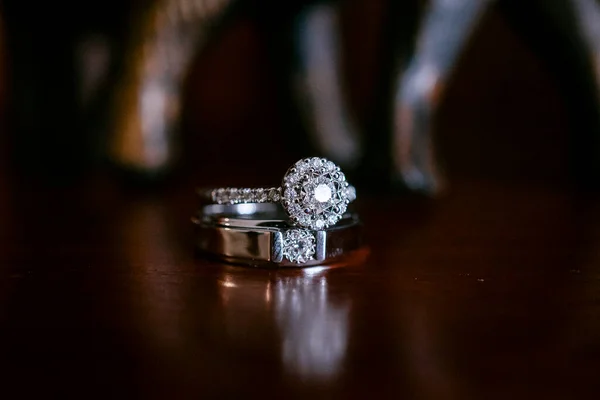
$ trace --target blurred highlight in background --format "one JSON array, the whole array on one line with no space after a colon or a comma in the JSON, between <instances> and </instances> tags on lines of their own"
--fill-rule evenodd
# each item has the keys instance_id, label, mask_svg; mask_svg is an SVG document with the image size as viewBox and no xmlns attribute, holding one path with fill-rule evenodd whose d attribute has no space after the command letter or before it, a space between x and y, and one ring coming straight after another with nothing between
<instances>
[{"instance_id":1,"label":"blurred highlight in background","mask_svg":"<svg viewBox=\"0 0 600 400\"><path fill-rule=\"evenodd\" d=\"M0 118L2 118L4 114L5 103L6 95L6 65L5 61L6 59L4 38L5 34L5 29L2 16L0 12ZM3 132L6 129L3 125L4 119L0 119L0 128Z\"/></svg>"},{"instance_id":2,"label":"blurred highlight in background","mask_svg":"<svg viewBox=\"0 0 600 400\"><path fill-rule=\"evenodd\" d=\"M135 24L137 28L126 51L129 57L118 86L110 117L114 119L111 129L113 133L108 150L110 159L120 167L144 174L160 174L169 171L179 158L180 146L178 134L183 84L192 61L207 39L208 34L229 4L230 0L168 0L157 1L141 13Z\"/></svg>"}]
</instances>

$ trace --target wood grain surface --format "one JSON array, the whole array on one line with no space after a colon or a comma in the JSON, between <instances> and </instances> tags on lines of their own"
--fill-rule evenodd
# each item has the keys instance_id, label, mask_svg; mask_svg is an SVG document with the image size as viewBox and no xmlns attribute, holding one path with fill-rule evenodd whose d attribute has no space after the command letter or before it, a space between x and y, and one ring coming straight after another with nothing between
<instances>
[{"instance_id":1,"label":"wood grain surface","mask_svg":"<svg viewBox=\"0 0 600 400\"><path fill-rule=\"evenodd\" d=\"M0 361L2 398L50 397L107 398L236 398L242 396L266 398L561 398L591 398L598 393L600 356L600 210L596 199L549 188L478 182L457 183L452 193L435 201L414 197L366 197L359 202L369 247L358 257L334 268L263 270L223 265L195 258L189 216L195 204L186 184L160 195L134 192L98 180L81 187L32 192L23 188L4 198L0 214Z\"/></svg>"}]
</instances>

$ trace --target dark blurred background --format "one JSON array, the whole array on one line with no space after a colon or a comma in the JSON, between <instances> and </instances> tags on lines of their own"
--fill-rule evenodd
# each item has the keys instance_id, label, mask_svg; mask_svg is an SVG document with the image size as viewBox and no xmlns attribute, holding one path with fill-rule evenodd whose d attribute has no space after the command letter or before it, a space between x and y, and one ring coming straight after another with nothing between
<instances>
[{"instance_id":1,"label":"dark blurred background","mask_svg":"<svg viewBox=\"0 0 600 400\"><path fill-rule=\"evenodd\" d=\"M599 120L596 15L598 4L591 0L395 0L342 0L335 2L256 0L152 0L64 2L3 0L0 7L0 398L262 398L598 399L600 354L600 211L597 193ZM196 209L195 186L278 185L287 167L301 157L317 155L337 157L358 191L356 207L364 224L365 252L334 267L266 270L220 264L194 255L195 240L190 217ZM438 80L431 70L414 86L424 88L413 100L422 112L402 113L402 74L424 53L422 30L446 24L430 44L445 57L460 49ZM410 165L413 157L421 162L422 182L435 182L430 171L442 169L447 182L445 192L408 185L400 166ZM447 47L442 40L461 30L464 9L480 5L482 9L461 46ZM353 140L360 156L354 164L327 144L333 131ZM443 10L427 25L432 3ZM434 163L427 159L429 138L436 149ZM317 111L326 111L319 125L309 123ZM312 91L302 84L302 77L314 77ZM406 152L406 138L413 139L414 152Z\"/></svg>"},{"instance_id":2,"label":"dark blurred background","mask_svg":"<svg viewBox=\"0 0 600 400\"><path fill-rule=\"evenodd\" d=\"M569 7L569 1L505 1L491 4L468 41L444 89L435 118L434 138L450 182L455 179L493 179L551 183L594 182L598 118L593 71L584 45L574 27L575 17L560 11ZM114 134L110 111L120 79L137 60L129 44L142 28L153 1L91 2L75 5L5 1L2 10L1 117L5 171L39 177L50 182L86 179L91 174L104 174L110 164L110 141ZM207 30L207 40L193 49L180 93L181 114L168 124L182 128L177 140L183 149L174 176L199 181L211 181L210 175L264 174L268 185L296 158L322 152L299 126L298 107L292 100L294 64L293 34L298 13L316 3L298 1L283 5L276 2L240 1L225 8L224 15ZM337 3L341 19L342 75L351 115L357 121L366 156L348 173L361 184L392 190L402 186L395 181L392 155L394 74L414 56L416 35L428 3L414 0L401 2L348 0ZM126 168L116 168L113 172L131 172Z\"/></svg>"}]
</instances>

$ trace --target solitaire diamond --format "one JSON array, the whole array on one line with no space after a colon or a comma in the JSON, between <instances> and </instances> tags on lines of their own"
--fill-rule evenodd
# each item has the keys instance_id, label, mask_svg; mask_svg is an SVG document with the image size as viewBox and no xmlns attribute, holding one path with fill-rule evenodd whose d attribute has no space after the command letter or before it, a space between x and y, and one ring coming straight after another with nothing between
<instances>
[{"instance_id":1,"label":"solitaire diamond","mask_svg":"<svg viewBox=\"0 0 600 400\"><path fill-rule=\"evenodd\" d=\"M283 180L283 205L293 222L305 227L315 230L321 230L337 223L345 212L350 201L346 179L339 167L332 162L322 158L315 158L301 159L288 170Z\"/></svg>"},{"instance_id":2,"label":"solitaire diamond","mask_svg":"<svg viewBox=\"0 0 600 400\"><path fill-rule=\"evenodd\" d=\"M316 243L315 236L310 231L299 229L293 229L285 232L283 239L283 256L291 262L301 264L313 259L316 251Z\"/></svg>"},{"instance_id":3,"label":"solitaire diamond","mask_svg":"<svg viewBox=\"0 0 600 400\"><path fill-rule=\"evenodd\" d=\"M315 188L314 192L314 196L316 200L322 203L327 202L331 197L331 190L328 186L324 184L320 184Z\"/></svg>"}]
</instances>

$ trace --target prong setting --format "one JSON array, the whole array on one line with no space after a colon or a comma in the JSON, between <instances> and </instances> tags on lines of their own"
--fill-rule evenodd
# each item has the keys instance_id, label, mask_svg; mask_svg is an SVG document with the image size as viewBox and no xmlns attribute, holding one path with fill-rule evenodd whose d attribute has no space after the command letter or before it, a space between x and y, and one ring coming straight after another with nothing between
<instances>
[{"instance_id":1,"label":"prong setting","mask_svg":"<svg viewBox=\"0 0 600 400\"><path fill-rule=\"evenodd\" d=\"M340 168L332 162L323 158L314 157L300 160L289 169L284 177L282 184L284 188L282 205L295 224L314 230L320 230L336 224L345 212L349 203L346 178Z\"/></svg>"}]
</instances>

